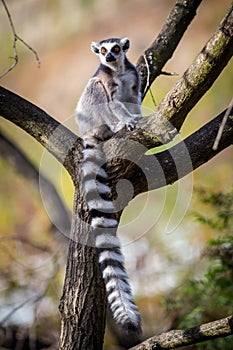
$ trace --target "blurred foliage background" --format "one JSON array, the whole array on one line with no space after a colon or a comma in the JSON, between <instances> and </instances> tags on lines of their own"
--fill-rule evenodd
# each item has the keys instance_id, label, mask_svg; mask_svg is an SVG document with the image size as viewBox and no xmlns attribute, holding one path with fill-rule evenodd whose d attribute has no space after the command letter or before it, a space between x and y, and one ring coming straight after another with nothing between
<instances>
[{"instance_id":1,"label":"blurred foliage background","mask_svg":"<svg viewBox=\"0 0 233 350\"><path fill-rule=\"evenodd\" d=\"M173 327L187 327L229 315L232 288L232 259L229 264L221 257L222 247L228 247L232 255L232 202L228 203L226 197L232 198L232 149L229 148L192 174L165 189L157 190L134 199L124 212L119 233L124 246L127 267L140 310L142 314L145 338ZM0 301L1 327L13 326L8 341L4 346L13 349L21 341L21 348L39 348L51 343L56 345L59 332L59 318L58 307L65 270L67 247L67 233L64 229L60 215L54 215L54 196L48 199L50 192L42 184L44 177L55 186L67 214L72 212L73 186L69 177L57 162L35 141L23 131L1 118L1 133L20 149L39 173L40 186L26 176L24 170L18 171L17 163L11 155L7 157L0 154ZM87 0L12 0L6 2L8 6L18 35L36 50L40 58L41 64L39 69L32 52L18 41L17 46L20 59L18 65L0 81L2 85L36 104L62 123L77 133L73 112L77 101L88 79L97 70L98 60L90 51L90 42L109 37L130 37L131 47L128 55L133 64L158 34L175 1L167 0ZM157 104L188 67L216 28L230 5L230 0L204 0L174 55L164 69L169 72L176 72L178 76L160 76L153 85L152 91ZM190 113L181 132L183 138L195 131L227 107L232 97L233 87L233 62L231 61L210 90ZM6 13L0 2L0 74L12 64L13 48L12 33ZM117 343L114 327L110 320L104 349L118 349L111 344ZM213 225L208 217L214 215L216 221L222 223L219 213L228 211L227 223ZM156 109L149 93L142 104L147 111ZM224 345L212 345L211 349L229 349ZM218 205L218 196L222 196L222 203Z\"/></svg>"}]
</instances>

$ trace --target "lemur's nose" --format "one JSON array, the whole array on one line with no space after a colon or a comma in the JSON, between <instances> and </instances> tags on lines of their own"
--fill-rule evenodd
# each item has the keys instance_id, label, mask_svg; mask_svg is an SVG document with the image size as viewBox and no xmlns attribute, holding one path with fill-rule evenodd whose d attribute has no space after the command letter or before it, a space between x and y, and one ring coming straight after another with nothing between
<instances>
[{"instance_id":1,"label":"lemur's nose","mask_svg":"<svg viewBox=\"0 0 233 350\"><path fill-rule=\"evenodd\" d=\"M106 61L108 62L112 62L116 60L114 56L110 53L109 52L106 56Z\"/></svg>"}]
</instances>

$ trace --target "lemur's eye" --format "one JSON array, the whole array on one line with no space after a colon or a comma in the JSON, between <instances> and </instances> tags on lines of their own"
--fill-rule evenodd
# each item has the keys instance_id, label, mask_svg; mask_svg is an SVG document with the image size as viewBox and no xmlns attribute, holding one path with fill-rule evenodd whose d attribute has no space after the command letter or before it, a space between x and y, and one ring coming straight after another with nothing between
<instances>
[{"instance_id":1,"label":"lemur's eye","mask_svg":"<svg viewBox=\"0 0 233 350\"><path fill-rule=\"evenodd\" d=\"M108 50L104 47L102 47L101 50L101 54L105 54L107 51Z\"/></svg>"},{"instance_id":2,"label":"lemur's eye","mask_svg":"<svg viewBox=\"0 0 233 350\"><path fill-rule=\"evenodd\" d=\"M120 52L120 47L117 45L115 45L112 50L113 52L118 53Z\"/></svg>"}]
</instances>

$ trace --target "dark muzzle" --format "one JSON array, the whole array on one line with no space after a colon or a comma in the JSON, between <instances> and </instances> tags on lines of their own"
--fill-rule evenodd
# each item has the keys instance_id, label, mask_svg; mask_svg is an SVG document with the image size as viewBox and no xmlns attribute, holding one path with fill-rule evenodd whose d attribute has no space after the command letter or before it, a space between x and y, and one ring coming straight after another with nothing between
<instances>
[{"instance_id":1,"label":"dark muzzle","mask_svg":"<svg viewBox=\"0 0 233 350\"><path fill-rule=\"evenodd\" d=\"M115 57L110 53L109 52L106 56L106 60L107 62L111 62L116 61Z\"/></svg>"}]
</instances>

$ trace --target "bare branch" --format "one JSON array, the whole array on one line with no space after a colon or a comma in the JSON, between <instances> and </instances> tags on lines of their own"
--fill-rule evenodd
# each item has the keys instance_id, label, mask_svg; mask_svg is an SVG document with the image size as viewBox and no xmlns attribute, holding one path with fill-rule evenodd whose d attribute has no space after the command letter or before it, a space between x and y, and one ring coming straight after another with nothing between
<instances>
[{"instance_id":1,"label":"bare branch","mask_svg":"<svg viewBox=\"0 0 233 350\"><path fill-rule=\"evenodd\" d=\"M63 164L71 175L72 176L74 171L73 169L74 165L70 161L69 154L75 146L77 151L76 158L76 162L80 161L82 145L80 138L79 138L68 129L62 125L38 107L28 101L8 90L0 86L0 115L6 119L12 122L24 130L33 137Z\"/></svg>"},{"instance_id":2,"label":"bare branch","mask_svg":"<svg viewBox=\"0 0 233 350\"><path fill-rule=\"evenodd\" d=\"M19 58L17 50L17 41L19 41L31 51L32 51L36 59L38 68L39 68L41 63L37 52L28 44L20 37L18 35L16 32L12 18L8 8L6 4L5 0L2 0L2 3L5 9L9 22L13 35L13 52L14 54L13 59L14 61L11 66L7 68L4 72L0 74L0 78L1 78L10 72L17 64L19 60Z\"/></svg>"},{"instance_id":3,"label":"bare branch","mask_svg":"<svg viewBox=\"0 0 233 350\"><path fill-rule=\"evenodd\" d=\"M225 125L232 109L233 105L233 99L232 99L229 105L228 109L227 109L221 124L213 146L213 150L217 150L220 140L222 136Z\"/></svg>"},{"instance_id":4,"label":"bare branch","mask_svg":"<svg viewBox=\"0 0 233 350\"><path fill-rule=\"evenodd\" d=\"M41 290L37 290L39 291L34 295L33 296L28 298L14 307L1 321L0 324L1 328L14 314L15 313L29 303L37 305L43 298L47 293L49 289L51 283L57 274L59 270L60 266L58 262L59 253L57 254L56 254L52 257L53 267L52 271L49 275L43 282L45 282L45 286L40 286Z\"/></svg>"},{"instance_id":5,"label":"bare branch","mask_svg":"<svg viewBox=\"0 0 233 350\"><path fill-rule=\"evenodd\" d=\"M141 87L142 96L144 97L150 86L157 76L161 74L162 69L167 62L172 56L174 52L185 32L187 28L193 19L196 14L196 10L201 2L201 0L178 0L169 15L161 31L153 43L145 52L139 59L137 63L137 67L139 70L142 84Z\"/></svg>"},{"instance_id":6,"label":"bare branch","mask_svg":"<svg viewBox=\"0 0 233 350\"><path fill-rule=\"evenodd\" d=\"M141 141L140 137L131 139L123 136L119 137L119 133L113 138L105 143L104 147L106 158L110 160L108 172L114 188L115 184L123 178L127 178L131 182L134 187L134 197L139 194L146 191L159 188L175 182L184 176L190 173L195 169L204 164L233 143L233 108L231 108L229 116L225 125L219 145L217 150L213 150L213 145L220 126L224 117L226 110L184 140L165 151L152 155L145 155L147 149ZM139 168L143 174L139 176Z\"/></svg>"},{"instance_id":7,"label":"bare branch","mask_svg":"<svg viewBox=\"0 0 233 350\"><path fill-rule=\"evenodd\" d=\"M151 148L158 144L158 140L154 135L154 139L148 132L148 138L141 135L138 129L130 133L123 130L118 133L109 141L105 143L104 148L107 159L114 159L117 155L118 159L118 164L114 161L111 167L116 182L123 175L125 166L124 160L128 155L143 166L145 161L150 172L150 164L153 164L153 157L155 157L160 163L166 178L166 183L161 183L161 178L154 173L154 179L152 182L152 187L157 188L178 180L181 176L181 173L178 177L176 170L176 163L182 161L181 150L185 143L185 145L192 161L192 167L182 171L183 176L206 162L225 148L232 144L233 137L232 118L228 118L219 146L218 150L214 151L212 147L225 112L224 112L195 133L188 137L184 142L177 145L169 150L154 156L144 156L145 151L145 147ZM39 108L29 102L1 87L0 88L0 114L10 120L30 133L34 137L62 162L70 173L74 181L78 181L75 175L75 168L81 160L81 152L82 148L81 141L70 131L56 121ZM146 181L143 184L143 177L138 182L138 177L131 168L130 178L135 187L135 195L148 190ZM130 139L137 142L130 144ZM116 172L120 165L121 171ZM119 177L115 176L117 172Z\"/></svg>"},{"instance_id":8,"label":"bare branch","mask_svg":"<svg viewBox=\"0 0 233 350\"><path fill-rule=\"evenodd\" d=\"M213 145L220 126L224 117L226 111L223 112L215 118L181 142L166 151L150 156L143 156L142 161L146 161L148 165L153 161L153 157L155 157L163 170L164 176L163 180L155 171L153 182L151 180L151 189L158 188L167 184L171 184L183 177L207 162L223 150L233 144L233 107L231 110L231 116L229 116L227 121L217 150L213 150ZM145 191L149 190L146 183ZM166 183L163 183L165 179ZM150 158L152 159L145 159Z\"/></svg>"},{"instance_id":9,"label":"bare branch","mask_svg":"<svg viewBox=\"0 0 233 350\"><path fill-rule=\"evenodd\" d=\"M17 174L21 175L33 184L38 190L38 191L42 189L46 194L46 198L43 199L46 200L46 206L53 209L53 212L56 216L56 223L57 225L65 235L67 237L69 237L70 227L71 218L69 213L61 199L56 189L52 183L40 172L36 168L22 152L11 142L4 136L0 133L0 152L3 157L13 166L17 173ZM57 232L57 228L51 220L51 229L55 232Z\"/></svg>"},{"instance_id":10,"label":"bare branch","mask_svg":"<svg viewBox=\"0 0 233 350\"><path fill-rule=\"evenodd\" d=\"M193 63L186 71L181 79L179 79L175 85L164 98L153 115L152 117L146 118L139 122L146 130L155 130L160 123L164 124L164 121L169 121L176 129L180 129L189 112L212 85L218 77L233 55L233 2L225 17L218 28L204 47Z\"/></svg>"},{"instance_id":11,"label":"bare branch","mask_svg":"<svg viewBox=\"0 0 233 350\"><path fill-rule=\"evenodd\" d=\"M151 338L142 343L134 347L130 350L143 350L166 349L172 349L203 342L207 340L221 337L225 337L233 334L233 316L231 316L215 321L211 322L195 327L184 330L173 330Z\"/></svg>"},{"instance_id":12,"label":"bare branch","mask_svg":"<svg viewBox=\"0 0 233 350\"><path fill-rule=\"evenodd\" d=\"M30 298L29 298L25 300L21 303L16 306L1 320L0 324L1 328L14 314L15 313L22 308L27 304L31 302L32 298L31 296Z\"/></svg>"}]
</instances>

